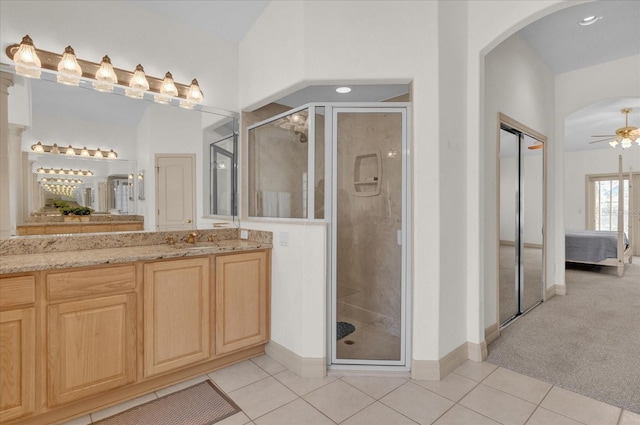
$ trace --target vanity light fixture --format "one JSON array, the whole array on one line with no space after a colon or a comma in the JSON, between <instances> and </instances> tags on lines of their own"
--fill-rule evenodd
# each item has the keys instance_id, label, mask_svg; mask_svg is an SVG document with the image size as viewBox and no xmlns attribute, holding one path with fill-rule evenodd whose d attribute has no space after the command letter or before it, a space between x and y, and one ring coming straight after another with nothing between
<instances>
[{"instance_id":1,"label":"vanity light fixture","mask_svg":"<svg viewBox=\"0 0 640 425\"><path fill-rule=\"evenodd\" d=\"M188 90L186 100L181 100L179 106L186 109L193 109L195 105L203 101L203 95L200 89L198 81L194 78Z\"/></svg>"},{"instance_id":2,"label":"vanity light fixture","mask_svg":"<svg viewBox=\"0 0 640 425\"><path fill-rule=\"evenodd\" d=\"M143 98L144 92L149 90L149 83L146 78L144 71L144 69L141 64L138 64L132 77L129 83L130 88L125 90L125 95L129 97L139 99Z\"/></svg>"},{"instance_id":3,"label":"vanity light fixture","mask_svg":"<svg viewBox=\"0 0 640 425\"><path fill-rule=\"evenodd\" d=\"M78 179L58 178L53 178L43 177L40 181L47 183L63 183L82 184L83 180Z\"/></svg>"},{"instance_id":4,"label":"vanity light fixture","mask_svg":"<svg viewBox=\"0 0 640 425\"><path fill-rule=\"evenodd\" d=\"M81 79L95 80L92 85L97 91L111 92L114 85L125 86L125 95L136 98L143 98L145 92L158 93L165 95L162 90L164 79L145 75L141 65L137 66L135 72L114 68L109 57L105 56L100 64L76 58L70 45L62 54L36 49L31 38L27 35L23 38L21 43L11 45L6 48L6 55L15 62L16 74L39 79L43 68L58 74L58 81L76 85ZM173 97L181 99L180 106L188 109L192 109L203 101L203 94L196 79L189 85L172 82L178 93ZM73 65L74 61L77 66Z\"/></svg>"},{"instance_id":5,"label":"vanity light fixture","mask_svg":"<svg viewBox=\"0 0 640 425\"><path fill-rule=\"evenodd\" d=\"M79 85L80 78L82 75L82 70L77 61L74 50L71 46L67 46L57 67L58 72L57 79L58 82L63 84L75 86Z\"/></svg>"},{"instance_id":6,"label":"vanity light fixture","mask_svg":"<svg viewBox=\"0 0 640 425\"><path fill-rule=\"evenodd\" d=\"M160 94L154 96L154 101L161 104L168 104L172 97L178 97L178 91L176 87L171 73L167 72L160 88Z\"/></svg>"},{"instance_id":7,"label":"vanity light fixture","mask_svg":"<svg viewBox=\"0 0 640 425\"><path fill-rule=\"evenodd\" d=\"M118 80L110 60L109 56L105 55L102 60L99 68L96 72L95 77L96 81L92 83L95 90L102 92L109 92L113 91L114 85L118 83Z\"/></svg>"},{"instance_id":8,"label":"vanity light fixture","mask_svg":"<svg viewBox=\"0 0 640 425\"><path fill-rule=\"evenodd\" d=\"M144 179L144 170L139 170L137 175L138 181L138 199L141 200L145 200Z\"/></svg>"},{"instance_id":9,"label":"vanity light fixture","mask_svg":"<svg viewBox=\"0 0 640 425\"><path fill-rule=\"evenodd\" d=\"M353 90L349 87L345 86L341 87L336 88L336 92L341 94L345 94L350 92Z\"/></svg>"},{"instance_id":10,"label":"vanity light fixture","mask_svg":"<svg viewBox=\"0 0 640 425\"><path fill-rule=\"evenodd\" d=\"M94 172L90 170L85 170L77 169L79 170L68 169L64 169L48 168L40 167L35 171L40 174L61 175L68 175L89 176L93 176Z\"/></svg>"},{"instance_id":11,"label":"vanity light fixture","mask_svg":"<svg viewBox=\"0 0 640 425\"><path fill-rule=\"evenodd\" d=\"M32 39L27 35L22 38L21 44L19 44L13 57L13 59L16 65L16 73L19 75L31 78L40 78L41 72L39 68L41 68L41 62L36 52Z\"/></svg>"},{"instance_id":12,"label":"vanity light fixture","mask_svg":"<svg viewBox=\"0 0 640 425\"><path fill-rule=\"evenodd\" d=\"M117 159L118 155L112 148L105 154L98 148L95 150L90 150L85 147L81 149L69 145L65 150L63 154L71 156L78 155L82 157L107 158L108 159ZM40 153L61 154L60 149L57 144L49 145L43 145L40 141L30 147L34 153Z\"/></svg>"},{"instance_id":13,"label":"vanity light fixture","mask_svg":"<svg viewBox=\"0 0 640 425\"><path fill-rule=\"evenodd\" d=\"M49 184L44 184L43 187L46 190L52 193L69 197L73 197L73 193L76 189L76 185L69 185Z\"/></svg>"}]
</instances>

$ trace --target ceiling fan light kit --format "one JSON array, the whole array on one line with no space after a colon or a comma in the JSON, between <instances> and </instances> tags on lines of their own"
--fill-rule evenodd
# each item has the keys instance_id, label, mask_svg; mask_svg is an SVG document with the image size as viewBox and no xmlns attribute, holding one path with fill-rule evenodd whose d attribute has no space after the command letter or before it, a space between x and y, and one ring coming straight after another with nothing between
<instances>
[{"instance_id":1,"label":"ceiling fan light kit","mask_svg":"<svg viewBox=\"0 0 640 425\"><path fill-rule=\"evenodd\" d=\"M627 149L633 146L633 141L640 146L640 128L633 126L629 126L628 117L629 113L634 109L630 108L625 108L620 111L625 115L625 126L617 129L614 135L595 135L591 137L605 137L604 139L591 142L589 144L599 143L607 141L612 148L616 148L619 144L622 149Z\"/></svg>"}]
</instances>

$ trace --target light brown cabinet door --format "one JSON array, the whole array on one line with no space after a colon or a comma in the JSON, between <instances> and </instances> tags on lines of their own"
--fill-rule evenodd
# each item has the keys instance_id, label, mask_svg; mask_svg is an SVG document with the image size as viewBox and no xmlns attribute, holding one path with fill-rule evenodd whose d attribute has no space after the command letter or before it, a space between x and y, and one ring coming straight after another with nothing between
<instances>
[{"instance_id":1,"label":"light brown cabinet door","mask_svg":"<svg viewBox=\"0 0 640 425\"><path fill-rule=\"evenodd\" d=\"M193 258L189 259L144 264L144 376L147 377L166 372L207 359L210 355L209 298L209 258Z\"/></svg>"},{"instance_id":2,"label":"light brown cabinet door","mask_svg":"<svg viewBox=\"0 0 640 425\"><path fill-rule=\"evenodd\" d=\"M76 400L134 382L136 353L135 347L136 329L135 325L136 311L135 294L123 294L87 300L64 303L48 307L48 404L54 406Z\"/></svg>"},{"instance_id":3,"label":"light brown cabinet door","mask_svg":"<svg viewBox=\"0 0 640 425\"><path fill-rule=\"evenodd\" d=\"M0 423L19 417L34 411L35 405L35 308L30 308L0 312Z\"/></svg>"},{"instance_id":4,"label":"light brown cabinet door","mask_svg":"<svg viewBox=\"0 0 640 425\"><path fill-rule=\"evenodd\" d=\"M269 337L269 280L268 253L263 251L221 256L216 258L216 354L223 354L268 341Z\"/></svg>"}]
</instances>

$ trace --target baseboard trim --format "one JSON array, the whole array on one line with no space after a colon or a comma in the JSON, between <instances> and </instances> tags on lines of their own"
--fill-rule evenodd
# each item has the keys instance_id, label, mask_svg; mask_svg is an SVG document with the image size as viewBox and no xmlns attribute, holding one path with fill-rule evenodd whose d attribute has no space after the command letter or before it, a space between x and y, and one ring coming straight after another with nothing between
<instances>
[{"instance_id":1,"label":"baseboard trim","mask_svg":"<svg viewBox=\"0 0 640 425\"><path fill-rule=\"evenodd\" d=\"M302 357L292 351L273 341L270 341L265 347L265 353L273 359L277 361L299 376L307 378L326 377L326 360L324 357L320 358L308 358Z\"/></svg>"},{"instance_id":2,"label":"baseboard trim","mask_svg":"<svg viewBox=\"0 0 640 425\"><path fill-rule=\"evenodd\" d=\"M465 342L461 345L437 361L435 360L412 360L411 374L411 378L417 380L426 380L439 381L465 362L469 357L469 352L468 343Z\"/></svg>"},{"instance_id":3,"label":"baseboard trim","mask_svg":"<svg viewBox=\"0 0 640 425\"><path fill-rule=\"evenodd\" d=\"M479 343L475 343L467 342L468 359L477 362L482 362L487 357L488 353L487 345L486 340Z\"/></svg>"},{"instance_id":4,"label":"baseboard trim","mask_svg":"<svg viewBox=\"0 0 640 425\"><path fill-rule=\"evenodd\" d=\"M485 329L485 339L487 346L496 340L497 340L500 335L500 329L498 323L496 323L486 328Z\"/></svg>"},{"instance_id":5,"label":"baseboard trim","mask_svg":"<svg viewBox=\"0 0 640 425\"><path fill-rule=\"evenodd\" d=\"M567 293L567 286L565 285L561 285L555 284L557 285L554 285L556 295L566 295Z\"/></svg>"}]
</instances>

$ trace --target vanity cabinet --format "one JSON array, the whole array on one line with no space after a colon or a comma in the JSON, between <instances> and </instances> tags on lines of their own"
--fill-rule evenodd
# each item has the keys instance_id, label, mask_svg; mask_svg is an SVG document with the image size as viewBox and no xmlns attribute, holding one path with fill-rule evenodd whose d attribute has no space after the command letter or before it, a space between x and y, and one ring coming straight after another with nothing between
<instances>
[{"instance_id":1,"label":"vanity cabinet","mask_svg":"<svg viewBox=\"0 0 640 425\"><path fill-rule=\"evenodd\" d=\"M36 334L35 323L35 275L0 278L0 423L27 415L35 410L35 338Z\"/></svg>"},{"instance_id":2,"label":"vanity cabinet","mask_svg":"<svg viewBox=\"0 0 640 425\"><path fill-rule=\"evenodd\" d=\"M2 275L0 279L0 423L10 425L39 425L59 423L142 395L264 353L264 346L269 340L270 268L270 249L184 257Z\"/></svg>"},{"instance_id":3,"label":"vanity cabinet","mask_svg":"<svg viewBox=\"0 0 640 425\"><path fill-rule=\"evenodd\" d=\"M210 302L209 259L201 257L150 263L144 265L144 376L148 377L173 370L208 359L210 355Z\"/></svg>"},{"instance_id":4,"label":"vanity cabinet","mask_svg":"<svg viewBox=\"0 0 640 425\"><path fill-rule=\"evenodd\" d=\"M47 351L48 363L47 388L47 403L50 407L60 405L126 385L136 380L136 321L135 266L129 265L47 273L45 278L47 298L49 302L47 309Z\"/></svg>"},{"instance_id":5,"label":"vanity cabinet","mask_svg":"<svg viewBox=\"0 0 640 425\"><path fill-rule=\"evenodd\" d=\"M216 354L220 355L242 349L250 346L268 341L269 337L269 316L270 294L268 277L270 273L269 264L269 251L258 251L229 255L216 256L216 280L215 284L216 294Z\"/></svg>"}]
</instances>

